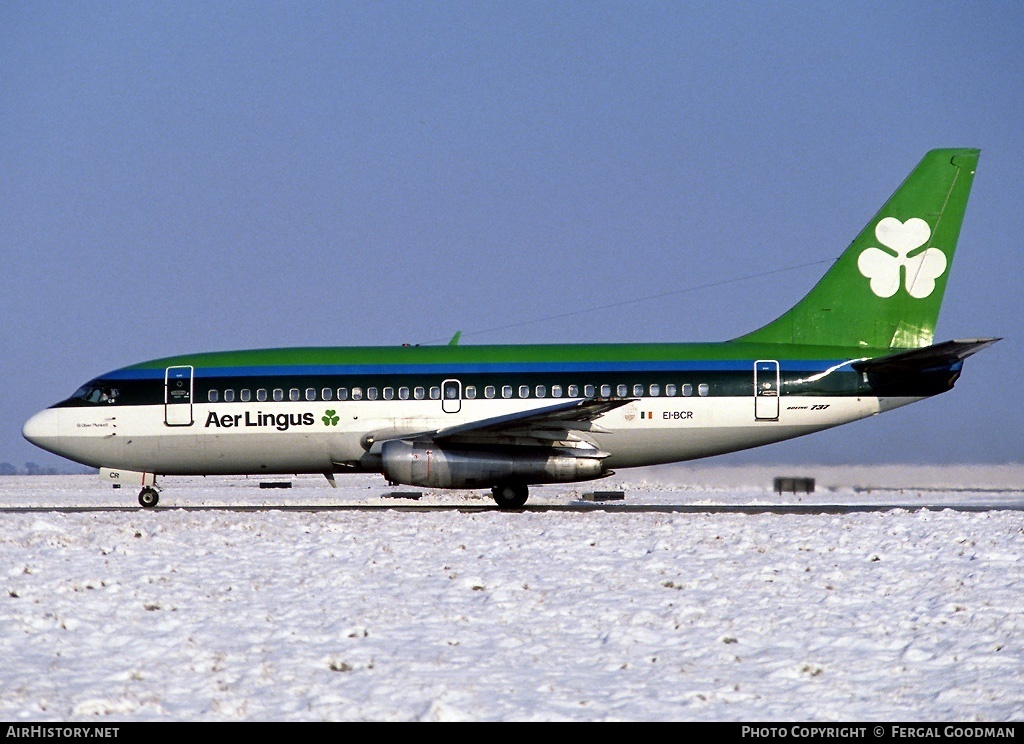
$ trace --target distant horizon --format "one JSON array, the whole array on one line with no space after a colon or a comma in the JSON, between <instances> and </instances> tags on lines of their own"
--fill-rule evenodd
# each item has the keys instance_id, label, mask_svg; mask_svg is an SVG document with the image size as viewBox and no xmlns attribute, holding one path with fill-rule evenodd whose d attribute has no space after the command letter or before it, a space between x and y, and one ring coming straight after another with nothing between
<instances>
[{"instance_id":1,"label":"distant horizon","mask_svg":"<svg viewBox=\"0 0 1024 744\"><path fill-rule=\"evenodd\" d=\"M59 458L58 464L42 465L33 461L26 461L21 468L8 461L0 461L0 477L21 475L26 476L53 475L97 475L100 469Z\"/></svg>"},{"instance_id":2,"label":"distant horizon","mask_svg":"<svg viewBox=\"0 0 1024 744\"><path fill-rule=\"evenodd\" d=\"M948 462L906 461L845 462L841 463L804 460L773 460L769 462L749 458L750 453L739 452L707 458L634 468L621 469L615 473L620 477L625 477L634 472L652 469L666 469L674 467L738 468L743 467L756 467L784 469L788 467L844 468L901 467L943 468L972 467L981 468L1024 467L1024 460L999 462L980 462L964 461ZM28 460L19 467L8 460L0 460L0 477L12 475L98 475L99 469L54 456L50 458L38 458L55 461L43 464ZM321 476L321 474L300 473L296 474L286 474L279 477L300 476ZM227 477L258 477L253 475L224 476ZM346 473L338 473L339 478L344 480ZM27 472L30 465L35 465L32 472ZM6 466L12 468L17 472L11 472Z\"/></svg>"}]
</instances>

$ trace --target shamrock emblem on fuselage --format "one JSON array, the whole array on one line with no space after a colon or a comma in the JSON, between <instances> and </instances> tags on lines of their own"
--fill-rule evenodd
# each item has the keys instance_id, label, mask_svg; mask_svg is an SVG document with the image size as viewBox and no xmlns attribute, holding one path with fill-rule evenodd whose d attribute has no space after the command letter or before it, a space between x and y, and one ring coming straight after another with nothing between
<instances>
[{"instance_id":1,"label":"shamrock emblem on fuselage","mask_svg":"<svg viewBox=\"0 0 1024 744\"><path fill-rule=\"evenodd\" d=\"M870 280L870 287L877 296L885 298L894 296L902 283L912 297L919 299L929 296L935 290L935 280L945 272L948 260L940 249L930 248L914 256L908 255L927 243L931 236L931 228L922 218L911 218L904 222L892 217L886 217L879 221L875 229L875 235L880 244L893 253L874 247L866 248L858 257L858 267L861 273Z\"/></svg>"},{"instance_id":2,"label":"shamrock emblem on fuselage","mask_svg":"<svg viewBox=\"0 0 1024 744\"><path fill-rule=\"evenodd\" d=\"M325 411L325 414L322 418L322 420L326 426L333 426L337 425L339 421L339 417L336 414L336 410L330 409Z\"/></svg>"}]
</instances>

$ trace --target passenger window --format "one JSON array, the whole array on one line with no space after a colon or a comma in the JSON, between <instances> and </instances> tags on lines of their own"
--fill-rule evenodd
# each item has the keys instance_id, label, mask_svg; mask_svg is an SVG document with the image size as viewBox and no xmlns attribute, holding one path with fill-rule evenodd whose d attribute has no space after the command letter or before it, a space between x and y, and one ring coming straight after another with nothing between
<instances>
[{"instance_id":1,"label":"passenger window","mask_svg":"<svg viewBox=\"0 0 1024 744\"><path fill-rule=\"evenodd\" d=\"M208 393L208 402L214 403L218 401L219 397L218 390L214 389L210 389Z\"/></svg>"},{"instance_id":2,"label":"passenger window","mask_svg":"<svg viewBox=\"0 0 1024 744\"><path fill-rule=\"evenodd\" d=\"M378 389L375 387L369 387L366 392L366 396L368 400L376 400L378 397Z\"/></svg>"},{"instance_id":3,"label":"passenger window","mask_svg":"<svg viewBox=\"0 0 1024 744\"><path fill-rule=\"evenodd\" d=\"M587 384L584 388L584 396L588 398L594 397L596 392L595 386L591 384Z\"/></svg>"},{"instance_id":4,"label":"passenger window","mask_svg":"<svg viewBox=\"0 0 1024 744\"><path fill-rule=\"evenodd\" d=\"M476 398L477 394L476 387L474 386L468 386L464 389L465 398L470 400Z\"/></svg>"},{"instance_id":5,"label":"passenger window","mask_svg":"<svg viewBox=\"0 0 1024 744\"><path fill-rule=\"evenodd\" d=\"M423 400L425 397L425 389L422 387L415 387L414 392L414 398L417 400Z\"/></svg>"},{"instance_id":6,"label":"passenger window","mask_svg":"<svg viewBox=\"0 0 1024 744\"><path fill-rule=\"evenodd\" d=\"M660 394L660 385L655 383L649 386L649 393L651 397L658 397Z\"/></svg>"},{"instance_id":7,"label":"passenger window","mask_svg":"<svg viewBox=\"0 0 1024 744\"><path fill-rule=\"evenodd\" d=\"M669 397L674 397L677 393L677 388L675 384L666 384L665 389L665 395Z\"/></svg>"},{"instance_id":8,"label":"passenger window","mask_svg":"<svg viewBox=\"0 0 1024 744\"><path fill-rule=\"evenodd\" d=\"M284 397L284 393L283 389L273 389L273 400L278 402L283 401Z\"/></svg>"},{"instance_id":9,"label":"passenger window","mask_svg":"<svg viewBox=\"0 0 1024 744\"><path fill-rule=\"evenodd\" d=\"M520 398L529 398L529 385L521 385L518 392Z\"/></svg>"},{"instance_id":10,"label":"passenger window","mask_svg":"<svg viewBox=\"0 0 1024 744\"><path fill-rule=\"evenodd\" d=\"M624 384L619 384L617 387L616 393L618 397L624 397L628 395L628 386Z\"/></svg>"},{"instance_id":11,"label":"passenger window","mask_svg":"<svg viewBox=\"0 0 1024 744\"><path fill-rule=\"evenodd\" d=\"M235 391L232 389L226 389L224 392L224 402L233 402L235 399Z\"/></svg>"},{"instance_id":12,"label":"passenger window","mask_svg":"<svg viewBox=\"0 0 1024 744\"><path fill-rule=\"evenodd\" d=\"M383 398L386 400L392 400L394 397L394 389L391 387L385 387L383 390Z\"/></svg>"},{"instance_id":13,"label":"passenger window","mask_svg":"<svg viewBox=\"0 0 1024 744\"><path fill-rule=\"evenodd\" d=\"M512 397L512 386L508 385L504 385L502 388L502 397L507 399Z\"/></svg>"},{"instance_id":14,"label":"passenger window","mask_svg":"<svg viewBox=\"0 0 1024 744\"><path fill-rule=\"evenodd\" d=\"M340 402L348 399L349 395L348 389L343 387L337 389L337 398Z\"/></svg>"},{"instance_id":15,"label":"passenger window","mask_svg":"<svg viewBox=\"0 0 1024 744\"><path fill-rule=\"evenodd\" d=\"M432 386L430 389L430 397L432 400L436 400L440 399L440 388L437 386Z\"/></svg>"},{"instance_id":16,"label":"passenger window","mask_svg":"<svg viewBox=\"0 0 1024 744\"><path fill-rule=\"evenodd\" d=\"M492 399L495 397L496 391L495 387L492 385L487 385L484 390L484 397L488 399Z\"/></svg>"},{"instance_id":17,"label":"passenger window","mask_svg":"<svg viewBox=\"0 0 1024 744\"><path fill-rule=\"evenodd\" d=\"M543 385L537 385L535 389L535 396L538 398L542 398L546 397L546 387Z\"/></svg>"},{"instance_id":18,"label":"passenger window","mask_svg":"<svg viewBox=\"0 0 1024 744\"><path fill-rule=\"evenodd\" d=\"M398 393L399 399L404 400L408 400L410 392L408 387L400 387Z\"/></svg>"},{"instance_id":19,"label":"passenger window","mask_svg":"<svg viewBox=\"0 0 1024 744\"><path fill-rule=\"evenodd\" d=\"M699 396L709 396L709 385L705 383L701 383L698 387L698 392Z\"/></svg>"},{"instance_id":20,"label":"passenger window","mask_svg":"<svg viewBox=\"0 0 1024 744\"><path fill-rule=\"evenodd\" d=\"M327 401L332 400L333 394L333 390L329 388L323 388L321 391L322 400Z\"/></svg>"},{"instance_id":21,"label":"passenger window","mask_svg":"<svg viewBox=\"0 0 1024 744\"><path fill-rule=\"evenodd\" d=\"M578 385L572 384L568 386L568 397L574 398L579 397L579 389Z\"/></svg>"},{"instance_id":22,"label":"passenger window","mask_svg":"<svg viewBox=\"0 0 1024 744\"><path fill-rule=\"evenodd\" d=\"M289 390L289 401L296 401L300 400L300 389L294 388Z\"/></svg>"},{"instance_id":23,"label":"passenger window","mask_svg":"<svg viewBox=\"0 0 1024 744\"><path fill-rule=\"evenodd\" d=\"M644 393L644 386L641 384L634 384L633 389L633 397L642 397Z\"/></svg>"},{"instance_id":24,"label":"passenger window","mask_svg":"<svg viewBox=\"0 0 1024 744\"><path fill-rule=\"evenodd\" d=\"M551 393L552 397L557 398L562 397L563 391L561 385L552 385L551 389Z\"/></svg>"},{"instance_id":25,"label":"passenger window","mask_svg":"<svg viewBox=\"0 0 1024 744\"><path fill-rule=\"evenodd\" d=\"M352 390L352 400L358 401L363 399L363 390L359 387L354 387Z\"/></svg>"},{"instance_id":26,"label":"passenger window","mask_svg":"<svg viewBox=\"0 0 1024 744\"><path fill-rule=\"evenodd\" d=\"M601 397L611 397L611 384L603 384L601 387Z\"/></svg>"},{"instance_id":27,"label":"passenger window","mask_svg":"<svg viewBox=\"0 0 1024 744\"><path fill-rule=\"evenodd\" d=\"M258 389L256 395L258 401L262 402L267 400L267 393L266 389Z\"/></svg>"},{"instance_id":28,"label":"passenger window","mask_svg":"<svg viewBox=\"0 0 1024 744\"><path fill-rule=\"evenodd\" d=\"M305 399L308 401L316 401L316 388L307 388L305 391Z\"/></svg>"},{"instance_id":29,"label":"passenger window","mask_svg":"<svg viewBox=\"0 0 1024 744\"><path fill-rule=\"evenodd\" d=\"M688 384L683 384L682 389L682 395L688 397L693 395L693 389L692 384L686 383Z\"/></svg>"},{"instance_id":30,"label":"passenger window","mask_svg":"<svg viewBox=\"0 0 1024 744\"><path fill-rule=\"evenodd\" d=\"M251 395L250 390L246 389L240 390L240 400L243 402L247 402L251 400Z\"/></svg>"}]
</instances>

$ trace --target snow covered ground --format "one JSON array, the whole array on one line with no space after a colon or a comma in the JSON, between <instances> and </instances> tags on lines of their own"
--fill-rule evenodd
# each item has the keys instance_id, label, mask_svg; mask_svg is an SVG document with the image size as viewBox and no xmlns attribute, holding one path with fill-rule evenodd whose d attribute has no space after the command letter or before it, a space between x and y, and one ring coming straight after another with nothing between
<instances>
[{"instance_id":1,"label":"snow covered ground","mask_svg":"<svg viewBox=\"0 0 1024 744\"><path fill-rule=\"evenodd\" d=\"M845 514L615 513L615 503L597 511L508 513L454 510L186 511L172 506L250 504L490 504L483 492L427 493L419 502L389 500L381 477L348 476L333 490L323 478L296 477L290 490L259 490L257 480L238 478L167 478L159 511L5 512L0 517L0 719L32 721L221 720L682 720L1023 720L1024 712L1024 514L1020 511L961 512L911 509ZM532 489L531 504L573 503L587 490L625 488L627 504L897 503L907 505L968 503L1021 504L1024 467L726 468L677 466L625 473L608 482ZM0 507L135 504L135 491L109 489L96 476L0 477ZM781 496L770 491L773 474L817 477L816 493Z\"/></svg>"}]
</instances>

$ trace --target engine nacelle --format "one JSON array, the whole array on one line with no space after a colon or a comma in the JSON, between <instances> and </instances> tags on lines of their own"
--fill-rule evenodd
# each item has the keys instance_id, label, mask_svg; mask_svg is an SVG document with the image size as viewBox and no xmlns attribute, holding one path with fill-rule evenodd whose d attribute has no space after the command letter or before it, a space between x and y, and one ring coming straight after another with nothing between
<instances>
[{"instance_id":1,"label":"engine nacelle","mask_svg":"<svg viewBox=\"0 0 1024 744\"><path fill-rule=\"evenodd\" d=\"M435 443L427 443L392 440L384 443L382 449L382 470L386 478L393 483L438 488L486 487L505 482L515 482L527 484L583 481L602 477L606 472L599 458L554 454L549 449L537 448L513 454L498 451L476 450L441 447Z\"/></svg>"}]
</instances>

